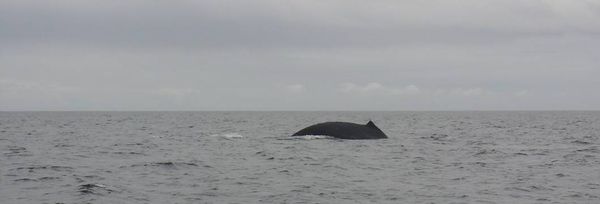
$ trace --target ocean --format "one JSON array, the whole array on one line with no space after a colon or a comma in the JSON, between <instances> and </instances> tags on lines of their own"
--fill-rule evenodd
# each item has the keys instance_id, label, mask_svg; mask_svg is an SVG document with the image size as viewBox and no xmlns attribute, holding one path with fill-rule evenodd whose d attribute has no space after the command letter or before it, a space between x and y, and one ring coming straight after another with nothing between
<instances>
[{"instance_id":1,"label":"ocean","mask_svg":"<svg viewBox=\"0 0 600 204\"><path fill-rule=\"evenodd\" d=\"M0 203L275 203L600 203L600 112L586 111L557 111L553 112L0 112ZM343 140L317 136L289 137L297 131L318 122L337 121L365 123L372 119L390 138L378 140Z\"/></svg>"}]
</instances>

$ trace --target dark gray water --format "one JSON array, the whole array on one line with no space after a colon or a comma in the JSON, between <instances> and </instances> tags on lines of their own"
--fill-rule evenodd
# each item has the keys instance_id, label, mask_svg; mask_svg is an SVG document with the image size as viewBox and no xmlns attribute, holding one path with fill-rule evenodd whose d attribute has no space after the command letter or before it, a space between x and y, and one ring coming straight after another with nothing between
<instances>
[{"instance_id":1,"label":"dark gray water","mask_svg":"<svg viewBox=\"0 0 600 204\"><path fill-rule=\"evenodd\" d=\"M600 203L600 112L30 112L26 113L0 112L0 203L324 203ZM325 139L316 137L290 138L291 133L314 123L328 121L345 121L361 123L373 120L391 139L360 141Z\"/></svg>"}]
</instances>

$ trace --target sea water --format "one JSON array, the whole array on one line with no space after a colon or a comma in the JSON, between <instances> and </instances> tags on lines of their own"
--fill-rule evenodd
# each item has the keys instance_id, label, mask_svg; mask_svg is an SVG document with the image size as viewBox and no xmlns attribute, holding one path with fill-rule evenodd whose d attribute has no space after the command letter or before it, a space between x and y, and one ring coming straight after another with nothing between
<instances>
[{"instance_id":1,"label":"sea water","mask_svg":"<svg viewBox=\"0 0 600 204\"><path fill-rule=\"evenodd\" d=\"M600 203L600 112L565 112L0 112L0 203ZM314 123L333 121L364 123L372 119L390 138L378 140L342 140L325 137L289 137L295 132Z\"/></svg>"}]
</instances>

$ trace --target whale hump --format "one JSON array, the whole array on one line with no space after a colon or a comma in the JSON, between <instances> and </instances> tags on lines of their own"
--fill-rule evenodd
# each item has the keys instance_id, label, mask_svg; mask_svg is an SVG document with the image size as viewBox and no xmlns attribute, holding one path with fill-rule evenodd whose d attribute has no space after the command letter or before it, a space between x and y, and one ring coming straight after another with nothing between
<instances>
[{"instance_id":1,"label":"whale hump","mask_svg":"<svg viewBox=\"0 0 600 204\"><path fill-rule=\"evenodd\" d=\"M293 134L292 136L315 135L324 135L342 139L376 139L389 138L370 120L366 125L344 122L328 122L316 124L305 128Z\"/></svg>"}]
</instances>

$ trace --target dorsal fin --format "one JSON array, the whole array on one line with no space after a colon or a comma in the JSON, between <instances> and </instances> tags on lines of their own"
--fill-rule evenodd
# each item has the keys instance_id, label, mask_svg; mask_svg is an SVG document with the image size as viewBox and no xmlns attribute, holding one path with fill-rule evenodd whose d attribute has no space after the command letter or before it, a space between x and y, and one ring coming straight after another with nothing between
<instances>
[{"instance_id":1,"label":"dorsal fin","mask_svg":"<svg viewBox=\"0 0 600 204\"><path fill-rule=\"evenodd\" d=\"M377 128L378 129L376 125L375 125L373 121L370 120L366 125L368 127L373 128Z\"/></svg>"}]
</instances>

